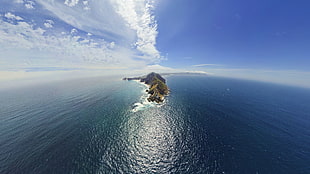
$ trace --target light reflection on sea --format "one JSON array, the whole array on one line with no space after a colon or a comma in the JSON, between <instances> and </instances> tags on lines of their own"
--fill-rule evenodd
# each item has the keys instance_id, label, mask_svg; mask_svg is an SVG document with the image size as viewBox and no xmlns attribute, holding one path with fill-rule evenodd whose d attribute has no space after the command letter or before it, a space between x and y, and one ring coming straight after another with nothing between
<instances>
[{"instance_id":1,"label":"light reflection on sea","mask_svg":"<svg viewBox=\"0 0 310 174\"><path fill-rule=\"evenodd\" d=\"M141 91L141 85L133 82L101 78L89 79L44 85L33 88L24 88L5 91L0 91L0 173L72 173L76 174L85 173L201 173L309 173L309 116L310 92L306 90L285 87L253 82L203 77L175 77L168 78L168 85L172 91L162 106L146 107L133 113L133 107L135 103L141 102L146 91Z\"/></svg>"}]
</instances>

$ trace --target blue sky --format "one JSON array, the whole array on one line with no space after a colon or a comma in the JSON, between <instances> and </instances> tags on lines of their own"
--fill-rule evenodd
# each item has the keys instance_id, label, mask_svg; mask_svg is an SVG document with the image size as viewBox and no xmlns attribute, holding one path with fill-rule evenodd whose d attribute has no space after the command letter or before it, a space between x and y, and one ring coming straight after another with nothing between
<instances>
[{"instance_id":1,"label":"blue sky","mask_svg":"<svg viewBox=\"0 0 310 174\"><path fill-rule=\"evenodd\" d=\"M20 78L32 74L72 71L96 71L97 73L110 74L144 73L149 71L168 72L193 71L206 72L213 75L266 81L310 87L310 2L303 0L296 1L290 0L192 0L104 0L100 1L90 0L1 0L0 5L0 79Z\"/></svg>"},{"instance_id":2,"label":"blue sky","mask_svg":"<svg viewBox=\"0 0 310 174\"><path fill-rule=\"evenodd\" d=\"M158 45L159 50L169 53L169 60L163 64L170 66L175 66L174 57L185 58L178 65L185 66L189 64L218 64L241 68L268 69L278 70L285 69L310 71L310 14L309 10L310 6L310 1L276 0L215 0L193 1L181 0L175 1L169 0L162 8L158 10L158 22L159 26Z\"/></svg>"}]
</instances>

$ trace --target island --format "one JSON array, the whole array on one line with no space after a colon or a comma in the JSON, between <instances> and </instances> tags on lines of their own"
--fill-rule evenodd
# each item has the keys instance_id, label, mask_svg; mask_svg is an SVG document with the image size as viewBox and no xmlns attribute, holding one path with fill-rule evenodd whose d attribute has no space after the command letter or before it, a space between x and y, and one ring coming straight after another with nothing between
<instances>
[{"instance_id":1,"label":"island","mask_svg":"<svg viewBox=\"0 0 310 174\"><path fill-rule=\"evenodd\" d=\"M169 90L166 84L166 81L160 74L153 72L145 76L139 77L127 78L123 78L123 80L129 80L127 81L134 80L138 80L143 83L147 84L149 87L149 89L145 91L151 95L146 99L150 102L162 103L164 101L164 97L169 94Z\"/></svg>"}]
</instances>

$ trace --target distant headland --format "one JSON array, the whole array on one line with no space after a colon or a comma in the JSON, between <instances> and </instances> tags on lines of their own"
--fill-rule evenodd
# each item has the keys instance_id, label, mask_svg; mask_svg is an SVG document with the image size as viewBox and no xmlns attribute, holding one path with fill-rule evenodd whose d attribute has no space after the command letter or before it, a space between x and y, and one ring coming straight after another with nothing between
<instances>
[{"instance_id":1,"label":"distant headland","mask_svg":"<svg viewBox=\"0 0 310 174\"><path fill-rule=\"evenodd\" d=\"M127 78L123 78L123 80L129 80L127 81L134 80L138 80L143 83L147 84L149 87L149 89L145 91L150 95L147 100L153 102L155 102L160 103L164 101L164 97L169 94L169 90L166 84L166 81L161 75L154 72L152 72L145 76L139 77Z\"/></svg>"}]
</instances>

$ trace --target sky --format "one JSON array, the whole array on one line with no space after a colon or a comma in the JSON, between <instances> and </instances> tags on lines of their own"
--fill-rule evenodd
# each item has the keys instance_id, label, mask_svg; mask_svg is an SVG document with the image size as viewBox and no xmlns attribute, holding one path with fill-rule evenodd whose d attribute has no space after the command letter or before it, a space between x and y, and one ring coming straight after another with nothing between
<instances>
[{"instance_id":1,"label":"sky","mask_svg":"<svg viewBox=\"0 0 310 174\"><path fill-rule=\"evenodd\" d=\"M138 74L152 71L161 72L204 72L211 75L265 81L306 87L310 87L310 2L305 0L205 0L70 0L0 0L0 80L17 79L28 77L45 76L52 74L67 73L71 77L73 72L84 72L102 74Z\"/></svg>"}]
</instances>

